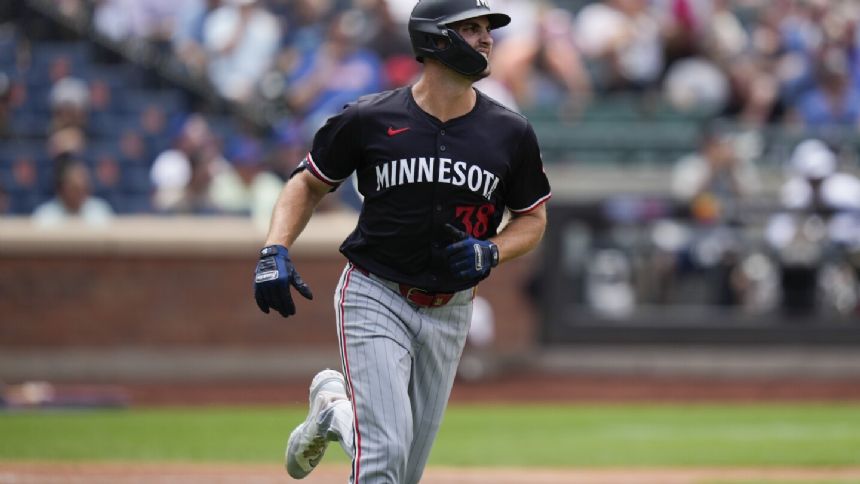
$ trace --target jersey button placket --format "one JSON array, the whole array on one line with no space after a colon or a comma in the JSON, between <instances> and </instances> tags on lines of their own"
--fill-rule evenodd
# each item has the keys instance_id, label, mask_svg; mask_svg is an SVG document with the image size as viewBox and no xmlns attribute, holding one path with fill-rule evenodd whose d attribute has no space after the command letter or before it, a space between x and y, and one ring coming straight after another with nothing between
<instances>
[{"instance_id":1,"label":"jersey button placket","mask_svg":"<svg viewBox=\"0 0 860 484\"><path fill-rule=\"evenodd\" d=\"M433 213L435 221L434 225L440 226L448 221L443 219L444 215L444 203L441 203L445 193L440 193L440 187L436 186L434 195L433 206ZM444 156L447 150L443 137L446 133L445 129L439 129L437 136L438 156ZM437 240L432 243L432 247L434 251L441 251L445 245L441 240ZM431 275L429 279L433 283L437 282L437 278L435 275Z\"/></svg>"}]
</instances>

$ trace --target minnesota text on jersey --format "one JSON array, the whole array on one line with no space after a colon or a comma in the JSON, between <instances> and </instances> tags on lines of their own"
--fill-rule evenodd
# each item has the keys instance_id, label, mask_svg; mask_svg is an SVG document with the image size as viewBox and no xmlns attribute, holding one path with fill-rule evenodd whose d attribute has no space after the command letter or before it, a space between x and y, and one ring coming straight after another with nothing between
<instances>
[{"instance_id":1,"label":"minnesota text on jersey","mask_svg":"<svg viewBox=\"0 0 860 484\"><path fill-rule=\"evenodd\" d=\"M483 168L464 161L454 161L449 158L421 157L395 160L376 166L377 191L397 186L415 183L443 183L458 186L465 186L473 192L482 194L488 201L499 184L499 177Z\"/></svg>"}]
</instances>

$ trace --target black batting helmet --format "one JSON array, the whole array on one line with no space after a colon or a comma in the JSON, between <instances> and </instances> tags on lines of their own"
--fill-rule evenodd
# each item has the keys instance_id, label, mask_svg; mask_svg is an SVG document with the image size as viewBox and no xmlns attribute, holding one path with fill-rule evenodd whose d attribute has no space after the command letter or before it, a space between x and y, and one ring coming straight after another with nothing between
<instances>
[{"instance_id":1,"label":"black batting helmet","mask_svg":"<svg viewBox=\"0 0 860 484\"><path fill-rule=\"evenodd\" d=\"M479 74L487 68L487 62L484 56L471 47L461 36L448 26L453 23L475 17L485 17L489 20L490 28L495 29L509 24L511 20L508 15L491 11L488 0L419 0L412 12L409 21L408 28L413 49L418 61L422 63L425 57L435 58L445 65L464 75L470 76ZM445 47L440 48L436 42L441 38L446 39Z\"/></svg>"}]
</instances>

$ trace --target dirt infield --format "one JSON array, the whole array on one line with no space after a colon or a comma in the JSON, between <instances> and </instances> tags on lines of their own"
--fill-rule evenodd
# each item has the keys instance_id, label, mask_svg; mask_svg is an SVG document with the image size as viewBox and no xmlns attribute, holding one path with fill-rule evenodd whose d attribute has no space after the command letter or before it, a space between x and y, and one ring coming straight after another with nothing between
<instances>
[{"instance_id":1,"label":"dirt infield","mask_svg":"<svg viewBox=\"0 0 860 484\"><path fill-rule=\"evenodd\" d=\"M710 469L574 469L566 470L528 469L476 469L429 468L425 474L423 484L635 484L727 484L735 482L800 482L819 481L853 483L860 483L860 468L836 469ZM0 484L263 484L293 482L280 467L269 465L204 464L167 463L163 464L117 463L80 464L0 462ZM303 482L310 484L343 484L349 472L348 467L322 465Z\"/></svg>"},{"instance_id":2,"label":"dirt infield","mask_svg":"<svg viewBox=\"0 0 860 484\"><path fill-rule=\"evenodd\" d=\"M822 379L776 378L757 378L739 379L630 376L601 376L551 375L536 373L518 373L480 382L456 381L451 398L453 403L480 402L618 402L641 401L678 402L712 401L731 402L776 401L860 401L860 378ZM242 383L214 382L171 384L139 384L114 387L112 391L134 405L291 404L302 404L306 403L308 380L299 381ZM66 391L79 394L82 387L66 386Z\"/></svg>"}]
</instances>

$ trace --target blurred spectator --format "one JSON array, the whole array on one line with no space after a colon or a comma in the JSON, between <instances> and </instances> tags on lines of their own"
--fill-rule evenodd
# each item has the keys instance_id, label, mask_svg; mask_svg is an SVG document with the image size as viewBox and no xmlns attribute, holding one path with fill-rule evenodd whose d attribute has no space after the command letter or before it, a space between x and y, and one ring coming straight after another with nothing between
<instances>
[{"instance_id":1,"label":"blurred spectator","mask_svg":"<svg viewBox=\"0 0 860 484\"><path fill-rule=\"evenodd\" d=\"M157 211L170 212L182 197L185 188L191 179L192 168L190 159L193 153L187 153L179 149L170 149L158 155L150 170L150 179L154 188L152 204Z\"/></svg>"},{"instance_id":2,"label":"blurred spectator","mask_svg":"<svg viewBox=\"0 0 860 484\"><path fill-rule=\"evenodd\" d=\"M697 52L702 52L708 57L725 66L729 65L733 60L743 55L749 48L751 39L742 22L733 9L733 0L712 0L707 2L698 1L698 4L709 3L709 7L700 7L696 23L700 37L698 41L694 40L690 44L698 46ZM689 4L691 0L686 0Z\"/></svg>"},{"instance_id":3,"label":"blurred spectator","mask_svg":"<svg viewBox=\"0 0 860 484\"><path fill-rule=\"evenodd\" d=\"M144 2L132 0L96 0L93 18L93 24L96 31L101 34L114 41L123 41L134 35L141 35L143 28L138 27L140 17L137 8L141 6Z\"/></svg>"},{"instance_id":4,"label":"blurred spectator","mask_svg":"<svg viewBox=\"0 0 860 484\"><path fill-rule=\"evenodd\" d=\"M395 0L386 0L393 19L398 23L405 26L414 7L414 3ZM499 5L506 0L496 0ZM494 3L493 6L499 6Z\"/></svg>"},{"instance_id":5,"label":"blurred spectator","mask_svg":"<svg viewBox=\"0 0 860 484\"><path fill-rule=\"evenodd\" d=\"M73 77L62 77L52 87L50 93L50 103L52 114L49 131L53 132L68 127L75 127L86 130L89 105L89 88L83 80Z\"/></svg>"},{"instance_id":6,"label":"blurred spectator","mask_svg":"<svg viewBox=\"0 0 860 484\"><path fill-rule=\"evenodd\" d=\"M122 132L119 141L119 154L123 163L136 165L138 166L149 165L150 161L152 157L143 138L140 134L139 130L131 129L127 129Z\"/></svg>"},{"instance_id":7,"label":"blurred spectator","mask_svg":"<svg viewBox=\"0 0 860 484\"><path fill-rule=\"evenodd\" d=\"M727 2L719 0L652 0L653 14L660 26L665 45L665 50L668 63L680 58L699 55L702 41L709 27L718 25L721 20L715 12L715 4Z\"/></svg>"},{"instance_id":8,"label":"blurred spectator","mask_svg":"<svg viewBox=\"0 0 860 484\"><path fill-rule=\"evenodd\" d=\"M275 4L274 9L282 20L282 33L279 50L271 70L261 82L261 96L268 102L284 106L288 103L286 92L289 74L312 57L324 40L326 29L335 6L333 0L284 0Z\"/></svg>"},{"instance_id":9,"label":"blurred spectator","mask_svg":"<svg viewBox=\"0 0 860 484\"><path fill-rule=\"evenodd\" d=\"M517 8L515 15L523 15L534 20L531 25L516 28L504 34L495 46L492 64L493 77L510 89L516 103L520 105L565 105L570 103L583 104L591 92L591 82L580 53L574 42L573 17L569 12L545 2L524 1L515 3L508 1L511 7ZM532 12L522 12L527 8L531 8Z\"/></svg>"},{"instance_id":10,"label":"blurred spectator","mask_svg":"<svg viewBox=\"0 0 860 484\"><path fill-rule=\"evenodd\" d=\"M67 126L51 132L47 140L47 153L51 159L56 159L62 155L70 154L77 156L83 155L87 146L87 139L85 133L78 126Z\"/></svg>"},{"instance_id":11,"label":"blurred spectator","mask_svg":"<svg viewBox=\"0 0 860 484\"><path fill-rule=\"evenodd\" d=\"M146 153L152 155L159 152L167 147L168 138L167 137L168 115L166 111L166 106L159 105L158 103L153 103L146 106L139 115L139 136L144 145L143 147ZM176 112L177 117L183 117L182 113ZM174 106L170 107L174 109L178 109Z\"/></svg>"},{"instance_id":12,"label":"blurred spectator","mask_svg":"<svg viewBox=\"0 0 860 484\"><path fill-rule=\"evenodd\" d=\"M222 96L234 101L247 101L252 97L257 82L271 65L277 52L280 33L278 21L256 0L225 0L224 5L211 12L206 18L204 28L204 44L209 56L208 72L211 81Z\"/></svg>"},{"instance_id":13,"label":"blurred spectator","mask_svg":"<svg viewBox=\"0 0 860 484\"><path fill-rule=\"evenodd\" d=\"M267 170L264 163L262 143L257 139L244 135L238 137L231 142L227 152L227 157L231 165L229 168L219 171L212 180L210 192L215 205L220 210L226 213L251 215L254 225L264 231L268 229L273 207L283 187L283 182L279 177Z\"/></svg>"},{"instance_id":14,"label":"blurred spectator","mask_svg":"<svg viewBox=\"0 0 860 484\"><path fill-rule=\"evenodd\" d=\"M35 157L31 154L22 154L13 158L8 188L11 198L10 202L14 213L21 214L30 214L40 201L40 189L48 183L42 183L43 173L39 173Z\"/></svg>"},{"instance_id":15,"label":"blurred spectator","mask_svg":"<svg viewBox=\"0 0 860 484\"><path fill-rule=\"evenodd\" d=\"M725 72L708 59L700 57L691 57L674 62L669 68L665 78L664 87L664 96L674 109L682 113L715 116L723 112L727 107L731 94L731 87Z\"/></svg>"},{"instance_id":16,"label":"blurred spectator","mask_svg":"<svg viewBox=\"0 0 860 484\"><path fill-rule=\"evenodd\" d=\"M415 61L407 29L396 21L391 11L390 2L385 0L355 0L353 3L360 14L362 37L361 44L381 57L384 65L385 80L389 89L404 86L410 84L420 71L419 66Z\"/></svg>"},{"instance_id":17,"label":"blurred spectator","mask_svg":"<svg viewBox=\"0 0 860 484\"><path fill-rule=\"evenodd\" d=\"M221 0L184 0L177 15L176 24L172 40L174 52L180 60L194 76L204 75L209 61L205 47L204 28L206 19L209 14L221 6Z\"/></svg>"},{"instance_id":18,"label":"blurred spectator","mask_svg":"<svg viewBox=\"0 0 860 484\"><path fill-rule=\"evenodd\" d=\"M290 20L290 29L283 34L282 43L285 52L294 51L303 54L315 50L323 40L325 36L326 27L329 23L335 9L335 0L292 0L287 14Z\"/></svg>"},{"instance_id":19,"label":"blurred spectator","mask_svg":"<svg viewBox=\"0 0 860 484\"><path fill-rule=\"evenodd\" d=\"M113 217L114 213L110 205L105 201L92 195L92 183L89 171L85 163L74 157L67 157L59 162L56 169L55 184L55 197L37 207L32 216L34 222L41 226L57 226L69 220L80 220L89 225L98 226L103 226L109 223Z\"/></svg>"},{"instance_id":20,"label":"blurred spectator","mask_svg":"<svg viewBox=\"0 0 860 484\"><path fill-rule=\"evenodd\" d=\"M288 106L305 120L307 129L313 133L331 115L341 110L344 105L365 94L378 91L383 87L383 73L380 58L373 52L360 46L359 41L361 33L353 19L360 13L352 9L337 15L329 26L325 40L314 50L303 54L296 65L286 74L287 86L286 98Z\"/></svg>"},{"instance_id":21,"label":"blurred spectator","mask_svg":"<svg viewBox=\"0 0 860 484\"><path fill-rule=\"evenodd\" d=\"M648 2L644 0L605 0L601 2L590 3L581 10L577 16L574 28L577 42L591 65L596 84L600 88L611 90L616 89L642 89L653 87L664 69L664 49L659 25L656 20L648 11Z\"/></svg>"},{"instance_id":22,"label":"blurred spectator","mask_svg":"<svg viewBox=\"0 0 860 484\"><path fill-rule=\"evenodd\" d=\"M5 188L1 182L0 184L0 216L8 214L11 212L11 202L8 194Z\"/></svg>"},{"instance_id":23,"label":"blurred spectator","mask_svg":"<svg viewBox=\"0 0 860 484\"><path fill-rule=\"evenodd\" d=\"M828 237L831 241L842 244L849 244L860 242L860 197L860 181L856 176L838 170L838 160L830 148L822 141L815 139L808 139L798 144L792 154L787 169L787 179L780 191L781 206L796 214L814 214L835 222L829 228ZM774 247L781 248L790 243L797 234L798 226L792 221L797 219L784 214L774 218L768 229L768 239Z\"/></svg>"},{"instance_id":24,"label":"blurred spectator","mask_svg":"<svg viewBox=\"0 0 860 484\"><path fill-rule=\"evenodd\" d=\"M776 74L780 51L778 6L782 0L772 2L772 6L754 18L748 31L735 12L736 4L728 0L680 0L672 4L674 8L686 4L684 8L675 8L676 22L689 24L681 38L690 43L686 48L678 45L678 39L670 39L674 50L669 56L675 56L667 74L667 88L679 89L669 95L688 94L681 100L689 100L689 94L694 94L706 102L705 109L696 110L702 114L720 114L735 117L749 126L760 126L774 118L779 92ZM686 111L691 108L676 98L669 98L672 103ZM706 82L709 87L700 86L697 81ZM683 36L695 34L692 40ZM691 57L677 59L680 54Z\"/></svg>"},{"instance_id":25,"label":"blurred spectator","mask_svg":"<svg viewBox=\"0 0 860 484\"><path fill-rule=\"evenodd\" d=\"M703 131L698 151L683 157L674 166L672 177L672 193L678 201L687 204L695 220L702 223L733 222L739 219L740 202L760 192L761 185L758 172L752 160L742 158L738 155L732 134L718 132L715 128L707 128Z\"/></svg>"},{"instance_id":26,"label":"blurred spectator","mask_svg":"<svg viewBox=\"0 0 860 484\"><path fill-rule=\"evenodd\" d=\"M860 248L860 178L838 170L838 159L825 143L815 138L800 142L792 154L787 167L787 180L781 189L781 201L785 211L775 215L769 220L766 230L766 240L775 251L782 268L782 293L783 308L791 314L808 314L817 309L822 301L842 313L851 313L857 306L857 267L851 268L846 252Z\"/></svg>"},{"instance_id":27,"label":"blurred spectator","mask_svg":"<svg viewBox=\"0 0 860 484\"><path fill-rule=\"evenodd\" d=\"M629 256L622 249L611 247L596 248L589 256L586 266L584 281L584 298L591 310L601 318L612 319L624 319L631 316L637 305L637 298L633 282L633 268Z\"/></svg>"},{"instance_id":28,"label":"blurred spectator","mask_svg":"<svg viewBox=\"0 0 860 484\"><path fill-rule=\"evenodd\" d=\"M189 160L190 172L188 181L180 190L175 199L171 201L170 205L162 207L163 211L171 214L214 215L223 213L214 200L212 194L212 184L213 174L212 161L207 159L199 153L194 153Z\"/></svg>"},{"instance_id":29,"label":"blurred spectator","mask_svg":"<svg viewBox=\"0 0 860 484\"><path fill-rule=\"evenodd\" d=\"M93 20L95 29L100 33L115 41L126 41L132 39L141 39L161 43L168 41L172 34L179 9L186 0L181 1L173 0L96 0Z\"/></svg>"},{"instance_id":30,"label":"blurred spectator","mask_svg":"<svg viewBox=\"0 0 860 484\"><path fill-rule=\"evenodd\" d=\"M7 139L11 136L12 132L10 110L11 112L12 83L7 74L1 71L0 72L0 140Z\"/></svg>"},{"instance_id":31,"label":"blurred spectator","mask_svg":"<svg viewBox=\"0 0 860 484\"><path fill-rule=\"evenodd\" d=\"M675 164L672 175L672 194L683 205L689 215L689 222L667 231L670 222L664 222L660 228L662 233L655 232L655 243L662 252L657 254L654 264L667 272L658 276L668 284L672 283L675 277L689 271L701 273L707 281L707 302L724 305L740 304L745 298L737 276L746 245L741 228L743 203L760 190L760 180L752 160L742 157L738 148L736 135L720 132L714 127L704 128L698 151L682 158Z\"/></svg>"},{"instance_id":32,"label":"blurred spectator","mask_svg":"<svg viewBox=\"0 0 860 484\"><path fill-rule=\"evenodd\" d=\"M801 97L793 107L795 111L796 120L808 128L815 128L838 125L860 128L860 92L852 80L847 52L840 49L830 48L824 52L816 70L817 83L812 89Z\"/></svg>"},{"instance_id":33,"label":"blurred spectator","mask_svg":"<svg viewBox=\"0 0 860 484\"><path fill-rule=\"evenodd\" d=\"M308 152L308 144L303 137L301 128L298 124L291 121L285 121L275 127L274 134L274 144L271 154L270 168L282 181L286 182L290 176Z\"/></svg>"},{"instance_id":34,"label":"blurred spectator","mask_svg":"<svg viewBox=\"0 0 860 484\"><path fill-rule=\"evenodd\" d=\"M197 190L204 179L210 179L220 170L227 168L227 162L221 156L217 140L203 116L196 114L191 116L183 123L179 133L174 141L174 146L158 155L152 165L150 172L150 179L154 188L152 204L156 210L169 213L176 212L182 199L187 196L186 190L193 181Z\"/></svg>"},{"instance_id":35,"label":"blurred spectator","mask_svg":"<svg viewBox=\"0 0 860 484\"><path fill-rule=\"evenodd\" d=\"M852 51L857 40L857 23L860 18L860 6L854 0L806 0L789 2L783 0L770 7L770 11L766 10L762 16L776 16L784 49L805 56L807 61L815 61L819 54L832 47L836 47L849 52Z\"/></svg>"}]
</instances>

